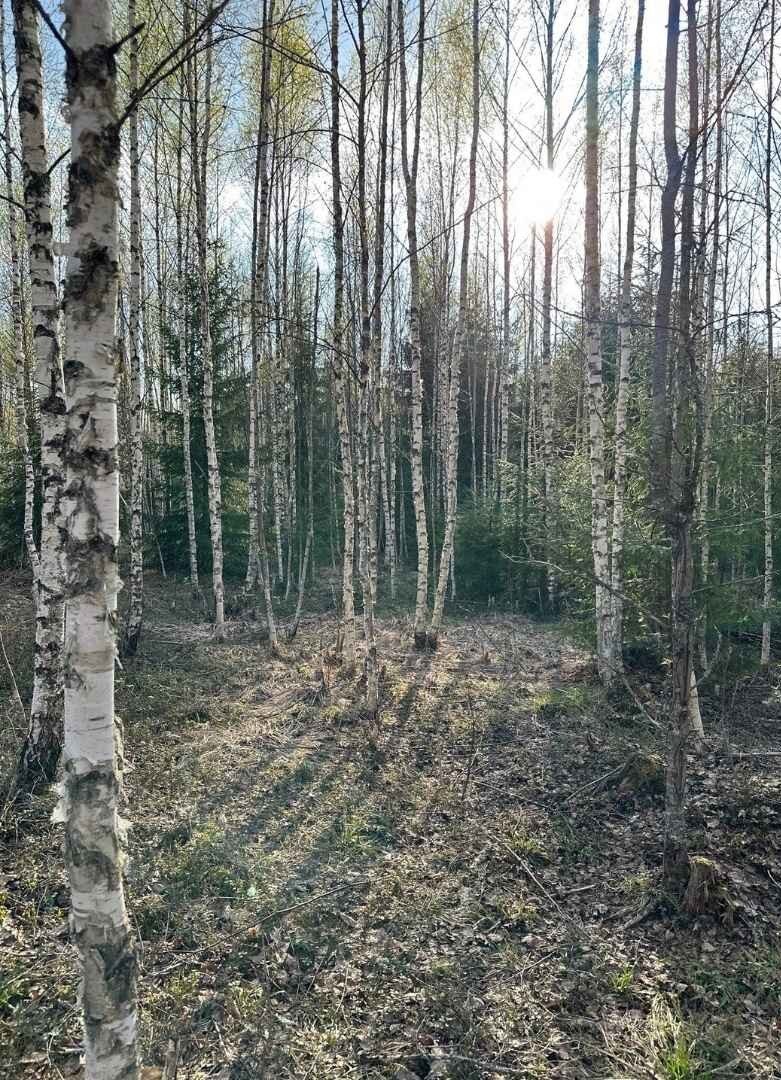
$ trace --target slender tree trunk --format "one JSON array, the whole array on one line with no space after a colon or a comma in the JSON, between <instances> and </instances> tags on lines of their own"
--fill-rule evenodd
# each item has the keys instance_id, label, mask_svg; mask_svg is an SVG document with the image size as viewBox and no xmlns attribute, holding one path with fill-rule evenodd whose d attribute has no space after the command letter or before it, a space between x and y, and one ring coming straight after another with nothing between
<instances>
[{"instance_id":1,"label":"slender tree trunk","mask_svg":"<svg viewBox=\"0 0 781 1080\"><path fill-rule=\"evenodd\" d=\"M130 212L129 342L131 381L131 459L130 480L131 484L130 505L130 586L129 605L122 650L124 655L131 656L136 653L141 634L143 615L143 381L143 358L140 346L141 292L141 217L138 106L132 109L129 118ZM134 34L129 43L129 92L131 97L138 92L139 34ZM128 0L128 27L136 27L136 0Z\"/></svg>"},{"instance_id":2,"label":"slender tree trunk","mask_svg":"<svg viewBox=\"0 0 781 1080\"><path fill-rule=\"evenodd\" d=\"M355 530L353 461L349 417L349 401L346 375L349 369L343 354L344 226L342 206L340 148L339 0L332 0L331 12L331 150L334 247L333 374L341 450L344 536L342 597L343 645L345 660L349 667L355 664L355 634L353 585Z\"/></svg>"},{"instance_id":3,"label":"slender tree trunk","mask_svg":"<svg viewBox=\"0 0 781 1080\"><path fill-rule=\"evenodd\" d=\"M708 271L707 302L707 319L703 403L704 415L702 464L698 505L698 522L701 534L700 553L700 575L702 587L707 587L710 574L710 535L707 523L711 461L715 329L715 304L720 238L723 143L721 38L721 0L716 0L715 26L713 32L715 42L716 115L715 119L716 141L713 180L713 212L711 224L711 259ZM704 622L700 627L699 640L700 663L704 670L707 666L707 646Z\"/></svg>"},{"instance_id":4,"label":"slender tree trunk","mask_svg":"<svg viewBox=\"0 0 781 1080\"><path fill-rule=\"evenodd\" d=\"M611 643L612 647L611 664L619 673L623 668L623 562L626 480L627 436L627 406L630 390L632 339L632 283L634 258L637 193L637 148L641 91L643 31L645 0L638 0L633 73L632 106L629 135L626 240L621 281L618 334L619 365L615 415L614 488L611 557L611 591L612 620Z\"/></svg>"},{"instance_id":5,"label":"slender tree trunk","mask_svg":"<svg viewBox=\"0 0 781 1080\"><path fill-rule=\"evenodd\" d=\"M262 315L261 306L266 287L266 244L268 205L267 149L268 139L269 75L270 56L267 25L269 16L267 4L263 2L263 47L253 196L250 286L250 329L252 360L252 368L249 398L249 455L248 472L249 548L245 586L248 591L254 589L260 572L257 439L258 427L258 400L262 343Z\"/></svg>"},{"instance_id":6,"label":"slender tree trunk","mask_svg":"<svg viewBox=\"0 0 781 1080\"><path fill-rule=\"evenodd\" d=\"M214 378L214 361L212 345L208 257L207 182L211 121L212 33L211 25L207 31L207 43L205 51L204 120L202 135L199 129L199 111L198 107L199 83L192 58L187 61L190 111L191 169L196 205L196 233L199 285L201 346L203 378L203 419L206 445L209 515L212 556L212 575L215 616L214 629L215 641L224 640L224 602L221 480L215 435L213 390ZM189 6L185 4L185 39L189 34Z\"/></svg>"},{"instance_id":7,"label":"slender tree trunk","mask_svg":"<svg viewBox=\"0 0 781 1080\"><path fill-rule=\"evenodd\" d=\"M472 129L469 159L469 175L467 201L463 221L463 233L460 268L459 306L449 385L446 473L446 510L445 529L429 636L429 647L436 648L444 611L445 592L453 561L457 503L458 446L458 403L461 365L466 349L466 329L468 298L468 283L471 227L476 196L477 178L477 154L480 124L480 87L479 0L473 0L471 27L472 61Z\"/></svg>"},{"instance_id":8,"label":"slender tree trunk","mask_svg":"<svg viewBox=\"0 0 781 1080\"><path fill-rule=\"evenodd\" d=\"M500 405L498 461L496 465L496 503L501 507L505 490L505 471L509 466L509 424L511 383L510 360L510 249L509 226L509 98L510 76L511 14L510 0L505 1L505 50L502 95L502 279L503 286L502 303L502 362L498 392Z\"/></svg>"},{"instance_id":9,"label":"slender tree trunk","mask_svg":"<svg viewBox=\"0 0 781 1080\"><path fill-rule=\"evenodd\" d=\"M766 317L765 412L763 474L764 545L763 619L760 662L764 668L770 663L771 621L770 614L774 592L772 483L774 346L773 328L772 255L773 226L772 219L772 172L774 145L773 111L775 98L774 71L776 0L771 0L769 42L765 161L765 295Z\"/></svg>"},{"instance_id":10,"label":"slender tree trunk","mask_svg":"<svg viewBox=\"0 0 781 1080\"><path fill-rule=\"evenodd\" d=\"M314 533L314 416L317 379L317 369L316 365L319 318L320 278L319 267L317 267L315 281L312 351L312 358L309 382L309 396L307 416L307 533L304 551L301 562L296 608L288 636L291 641L296 636L302 613L308 563L313 559Z\"/></svg>"},{"instance_id":11,"label":"slender tree trunk","mask_svg":"<svg viewBox=\"0 0 781 1080\"><path fill-rule=\"evenodd\" d=\"M66 472L63 556L67 609L64 655L65 685L65 729L62 796L57 818L65 823L65 856L72 896L71 931L81 964L86 1080L137 1080L136 966L122 882L122 828L118 810L122 775L121 737L114 712L115 618L118 587L119 495L118 485L115 338L118 280L117 214L119 203L118 174L120 150L116 103L116 52L110 4L96 0L66 0L64 34L70 53L65 74L71 130L71 161L68 206L70 249L64 292L66 357L64 367L67 408L64 453Z\"/></svg>"},{"instance_id":12,"label":"slender tree trunk","mask_svg":"<svg viewBox=\"0 0 781 1080\"><path fill-rule=\"evenodd\" d=\"M406 190L407 244L409 256L409 339L411 366L411 407L410 460L413 504L416 527L417 549L417 581L414 623L414 642L417 649L425 648L427 641L426 629L429 559L428 526L424 491L423 456L423 390L421 374L420 277L417 231L417 182L421 125L426 15L425 0L418 0L417 72L414 96L412 151L410 156L408 128L409 124L406 57L404 0L398 0L398 16L401 150L402 166Z\"/></svg>"},{"instance_id":13,"label":"slender tree trunk","mask_svg":"<svg viewBox=\"0 0 781 1080\"><path fill-rule=\"evenodd\" d=\"M180 389L183 429L182 442L185 488L185 499L187 520L190 585L194 597L203 600L199 580L191 453L191 423L188 366L187 301L183 231L183 219L185 212L182 194L183 182L183 137L185 92L184 75L182 74L180 85L180 98L178 124L176 189L176 213L177 325L180 371Z\"/></svg>"},{"instance_id":14,"label":"slender tree trunk","mask_svg":"<svg viewBox=\"0 0 781 1080\"><path fill-rule=\"evenodd\" d=\"M666 783L664 871L668 880L680 882L688 868L685 816L687 752L690 737L693 627L692 598L694 571L691 531L701 446L701 411L691 414L697 399L695 355L691 329L691 272L694 226L694 186L699 122L697 52L696 0L687 0L689 82L689 131L681 213L681 253L676 323L680 329L671 351L670 332L676 241L675 203L682 177L683 161L677 145L676 126L680 0L669 0L663 123L667 176L662 195L662 250L656 308L650 433L652 505L667 534L671 549L671 589L670 593L672 682L671 719Z\"/></svg>"},{"instance_id":15,"label":"slender tree trunk","mask_svg":"<svg viewBox=\"0 0 781 1080\"><path fill-rule=\"evenodd\" d=\"M25 546L35 579L39 573L39 557L34 537L33 522L35 487L34 463L29 442L28 390L27 365L25 356L18 221L13 179L11 136L11 112L5 53L0 57L4 126L5 130L4 147L5 192L10 253L11 305L14 358L16 437L25 475L23 530ZM5 11L4 6L0 16L0 30L5 41Z\"/></svg>"},{"instance_id":16,"label":"slender tree trunk","mask_svg":"<svg viewBox=\"0 0 781 1080\"><path fill-rule=\"evenodd\" d=\"M602 373L601 286L599 202L599 0L589 0L588 41L588 57L586 93L585 208L585 304L588 387L589 437L592 502L592 548L595 583L595 601L598 669L603 685L610 686L615 675L612 640L612 609L609 590L605 587L610 575L605 477L605 457L604 391Z\"/></svg>"},{"instance_id":17,"label":"slender tree trunk","mask_svg":"<svg viewBox=\"0 0 781 1080\"><path fill-rule=\"evenodd\" d=\"M371 321L371 373L370 431L371 465L369 479L370 510L369 514L370 552L373 556L373 565L370 569L375 597L377 592L378 530L378 498L385 522L386 560L389 564L391 596L395 598L395 538L390 524L385 493L387 489L385 439L383 415L382 374L383 331L382 306L385 263L385 224L388 148L388 124L393 44L393 0L385 0L385 30L379 140L379 164L376 183L376 213Z\"/></svg>"},{"instance_id":18,"label":"slender tree trunk","mask_svg":"<svg viewBox=\"0 0 781 1080\"><path fill-rule=\"evenodd\" d=\"M541 315L542 319L540 369L540 409L542 421L542 443L545 519L545 547L547 564L547 602L551 613L556 607L556 581L553 569L555 536L557 529L557 514L554 485L554 423L553 418L551 341L552 319L553 224L553 219L544 222L543 241L543 275ZM549 0L545 29L545 130L546 164L549 171L554 168L554 32L556 11L555 0Z\"/></svg>"},{"instance_id":19,"label":"slender tree trunk","mask_svg":"<svg viewBox=\"0 0 781 1080\"><path fill-rule=\"evenodd\" d=\"M373 389L374 365L373 343L369 295L369 245L367 203L366 157L367 69L366 41L363 0L359 0L357 12L359 76L357 131L357 155L358 223L360 254L359 269L360 343L359 376L359 458L357 474L359 497L359 541L366 554L360 561L366 653L365 662L366 692L366 710L371 721L375 718L378 710L378 665L375 623L375 603L376 557L373 534L374 503L372 499L372 431L374 426Z\"/></svg>"},{"instance_id":20,"label":"slender tree trunk","mask_svg":"<svg viewBox=\"0 0 781 1080\"><path fill-rule=\"evenodd\" d=\"M34 376L40 417L41 451L41 533L39 558L33 563L36 622L33 690L29 729L19 759L16 778L17 788L28 789L40 780L53 780L62 747L62 684L63 596L60 562L61 528L61 499L64 482L62 457L65 413L58 336L58 303L53 262L49 170L43 116L43 81L37 10L29 0L14 0L13 9L18 81L17 92L20 130L35 362ZM21 312L15 251L16 222L13 204L9 204L9 224L12 234L12 305L15 331L20 330ZM31 504L25 508L25 534L29 551L35 552L32 535L32 492L29 486L32 464L28 450L26 458L26 490ZM3 99L7 103L5 63L3 59ZM20 421L26 434L27 415L24 407ZM4 118L8 134L11 115L8 111ZM6 157L6 172L9 176L10 160ZM0 39L4 39L4 24L0 30Z\"/></svg>"}]
</instances>

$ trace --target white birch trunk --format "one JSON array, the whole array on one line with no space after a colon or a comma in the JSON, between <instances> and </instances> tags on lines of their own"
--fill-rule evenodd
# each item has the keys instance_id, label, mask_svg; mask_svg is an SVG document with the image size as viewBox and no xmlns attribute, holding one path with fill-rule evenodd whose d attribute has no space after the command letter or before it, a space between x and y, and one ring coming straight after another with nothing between
<instances>
[{"instance_id":1,"label":"white birch trunk","mask_svg":"<svg viewBox=\"0 0 781 1080\"><path fill-rule=\"evenodd\" d=\"M604 397L602 370L599 196L599 0L589 0L588 58L586 93L585 210L585 290L586 346L588 373L589 435L592 505L592 548L595 585L597 660L600 677L604 685L610 685L615 674L611 636L612 624L612 609L609 590L606 586L610 575L608 541L604 449L605 440Z\"/></svg>"},{"instance_id":2,"label":"white birch trunk","mask_svg":"<svg viewBox=\"0 0 781 1080\"><path fill-rule=\"evenodd\" d=\"M772 170L774 149L773 107L776 90L773 86L776 0L771 0L768 69L768 82L766 112L765 211L765 286L766 320L765 411L763 472L764 552L763 595L763 618L760 663L766 668L770 661L771 633L770 611L774 593L772 480L774 346L772 273L773 237L772 206Z\"/></svg>"},{"instance_id":3,"label":"white birch trunk","mask_svg":"<svg viewBox=\"0 0 781 1080\"><path fill-rule=\"evenodd\" d=\"M342 597L343 647L346 664L350 667L355 664L355 635L353 582L354 566L355 530L352 446L349 419L349 402L346 379L349 368L343 355L343 282L344 264L340 153L339 20L339 0L331 0L331 149L335 263L334 276L334 316L333 337L334 359L334 385L340 442L342 473L344 540Z\"/></svg>"},{"instance_id":4,"label":"white birch trunk","mask_svg":"<svg viewBox=\"0 0 781 1080\"><path fill-rule=\"evenodd\" d=\"M467 201L463 219L463 233L460 268L459 303L456 335L451 364L447 403L446 498L445 530L440 558L439 572L428 639L430 648L436 648L444 611L445 592L451 574L454 582L454 542L457 506L458 424L458 402L462 361L466 348L466 322L468 299L468 283L471 228L476 195L476 167L480 119L479 70L479 0L472 1L472 130L469 160L469 181Z\"/></svg>"},{"instance_id":5,"label":"white birch trunk","mask_svg":"<svg viewBox=\"0 0 781 1080\"><path fill-rule=\"evenodd\" d=\"M417 580L414 625L414 642L417 649L425 648L427 641L426 627L429 562L428 528L423 477L423 392L421 376L420 283L417 232L417 180L421 124L425 30L425 0L418 1L419 12L417 70L414 110L412 155L408 150L408 117L404 1L398 0L398 22L401 110L400 114L402 167L406 190L407 238L410 272L409 299L409 339L411 359L411 440L410 453L412 496L416 527L417 551Z\"/></svg>"},{"instance_id":6,"label":"white birch trunk","mask_svg":"<svg viewBox=\"0 0 781 1080\"><path fill-rule=\"evenodd\" d=\"M557 516L554 468L554 422L553 417L551 344L553 245L553 220L544 223L543 244L544 254L542 296L542 323L539 392L539 405L542 423L542 449L544 484L545 528L545 544L547 567L547 589L549 610L553 612L556 601L556 577L553 568ZM555 0L548 0L546 23L545 96L546 161L549 171L554 167L554 124L553 109L554 87L554 25L556 13Z\"/></svg>"},{"instance_id":7,"label":"white birch trunk","mask_svg":"<svg viewBox=\"0 0 781 1080\"><path fill-rule=\"evenodd\" d=\"M182 447L184 471L186 515L187 519L190 583L193 596L203 601L199 579L191 452L191 428L188 363L187 303L183 235L183 221L184 207L182 195L183 181L183 153L184 113L186 86L183 71L180 81L180 100L178 124L176 195L176 273L177 325L180 371L180 386L182 417Z\"/></svg>"},{"instance_id":8,"label":"white birch trunk","mask_svg":"<svg viewBox=\"0 0 781 1080\"><path fill-rule=\"evenodd\" d=\"M699 699L696 676L693 665L690 671L690 687L687 707L690 726L693 738L695 749L701 749L704 739L704 730L699 703Z\"/></svg>"},{"instance_id":9,"label":"white birch trunk","mask_svg":"<svg viewBox=\"0 0 781 1080\"><path fill-rule=\"evenodd\" d=\"M64 777L58 819L65 822L65 854L71 889L71 928L83 975L81 995L84 1025L85 1080L137 1080L136 967L122 881L122 825L119 815L121 761L114 708L114 684L116 596L120 586L117 558L119 523L115 341L115 319L118 282L118 171L120 151L116 104L116 61L110 4L102 0L65 0L65 36L70 52L66 80L71 132L71 162L69 196L70 247L64 292L66 355L64 367L67 408L64 455L66 465L64 567L67 608L64 656L65 710Z\"/></svg>"},{"instance_id":10,"label":"white birch trunk","mask_svg":"<svg viewBox=\"0 0 781 1080\"><path fill-rule=\"evenodd\" d=\"M26 365L25 358L18 220L16 209L13 175L11 137L11 113L5 53L0 58L0 77L2 85L3 118L5 131L4 152L5 192L10 255L11 305L14 364L16 439L23 466L25 479L24 498L23 536L28 557L36 579L39 572L39 558L33 531L33 519L35 484L34 464L29 442L27 406ZM0 30L5 36L5 10L4 6L0 15Z\"/></svg>"},{"instance_id":11,"label":"white birch trunk","mask_svg":"<svg viewBox=\"0 0 781 1080\"><path fill-rule=\"evenodd\" d=\"M622 275L618 333L619 370L615 412L614 487L610 576L611 594L608 600L612 608L611 649L611 663L616 671L623 670L623 558L626 486L627 432L627 406L630 390L632 281L634 258L637 190L637 144L640 104L643 27L645 0L638 0L633 76L633 89L629 144L626 243Z\"/></svg>"},{"instance_id":12,"label":"white birch trunk","mask_svg":"<svg viewBox=\"0 0 781 1080\"><path fill-rule=\"evenodd\" d=\"M511 21L510 0L505 1L505 49L502 100L502 250L503 259L502 359L498 392L500 413L499 426L498 461L496 465L496 503L501 507L504 494L504 472L508 467L510 396L511 387L510 368L510 252L509 229L509 93L510 71Z\"/></svg>"},{"instance_id":13,"label":"white birch trunk","mask_svg":"<svg viewBox=\"0 0 781 1080\"><path fill-rule=\"evenodd\" d=\"M134 107L129 116L130 215L129 347L131 382L131 406L130 531L129 606L122 650L124 655L135 655L140 639L143 615L143 360L140 341L141 297L141 215L138 125L138 107ZM138 91L138 34L131 38L129 45L129 92L132 97ZM128 27L136 26L136 0L128 0Z\"/></svg>"},{"instance_id":14,"label":"white birch trunk","mask_svg":"<svg viewBox=\"0 0 781 1080\"><path fill-rule=\"evenodd\" d=\"M18 102L26 228L28 246L35 368L34 379L40 416L41 452L41 542L34 582L36 617L34 675L30 722L17 770L17 784L24 789L41 780L53 780L62 747L62 676L63 606L60 555L61 496L63 487L62 454L65 410L57 333L58 305L53 263L49 173L43 117L43 84L37 10L29 0L15 0L13 7L18 83ZM25 529L30 550L32 532ZM6 131L10 117L5 115Z\"/></svg>"},{"instance_id":15,"label":"white birch trunk","mask_svg":"<svg viewBox=\"0 0 781 1080\"><path fill-rule=\"evenodd\" d=\"M213 389L214 373L213 364L207 252L207 160L210 137L211 79L212 52L211 51L211 25L207 31L206 66L204 97L204 131L200 136L197 97L199 92L198 83L192 60L188 60L188 90L190 107L191 169L195 192L196 210L196 231L200 296L201 342L203 377L203 418L206 448L210 532L212 553L212 577L215 615L214 622L214 635L217 642L224 639L224 602L221 480L215 435ZM185 39L189 33L189 7L185 5Z\"/></svg>"},{"instance_id":16,"label":"white birch trunk","mask_svg":"<svg viewBox=\"0 0 781 1080\"><path fill-rule=\"evenodd\" d=\"M300 569L298 591L295 613L288 634L290 641L295 637L301 620L308 565L313 556L314 534L314 414L317 379L317 369L316 364L319 317L320 279L319 267L317 267L315 279L312 360L308 390L309 396L307 418L307 530L305 546Z\"/></svg>"}]
</instances>

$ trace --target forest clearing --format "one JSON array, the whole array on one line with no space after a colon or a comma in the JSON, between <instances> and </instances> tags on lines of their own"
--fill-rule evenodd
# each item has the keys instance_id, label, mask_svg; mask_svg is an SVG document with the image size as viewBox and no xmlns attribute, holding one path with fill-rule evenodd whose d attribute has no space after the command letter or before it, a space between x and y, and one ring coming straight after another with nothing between
<instances>
[{"instance_id":1,"label":"forest clearing","mask_svg":"<svg viewBox=\"0 0 781 1080\"><path fill-rule=\"evenodd\" d=\"M284 659L273 659L257 621L229 619L225 643L217 647L186 589L152 578L147 593L149 621L143 647L117 678L117 706L128 747L127 790L133 813L127 881L131 924L138 957L142 1058L161 1067L175 1055L179 1078L346 1077L490 1079L497 1077L776 1077L781 1070L779 928L781 784L775 759L754 755L778 746L781 692L765 679L745 677L730 700L729 756L724 750L720 702L703 696L703 714L713 736L691 779L692 842L719 862L724 891L704 914L684 914L656 887L662 852L663 775L638 773L611 783L610 773L636 754L663 755L661 732L625 691L604 694L591 656L552 627L504 616L449 619L445 643L434 655L414 652L410 617L383 613L377 628L384 659L382 723L375 743L367 745L358 681L326 665L337 627L328 615L308 617ZM67 890L57 827L48 824L53 798L43 795L23 804L15 820L4 812L0 866L0 1036L4 1078L81 1076L75 977L67 939ZM2 591L2 635L32 616L26 583L20 579ZM631 673L651 717L663 714L660 672ZM14 750L5 740L3 766Z\"/></svg>"},{"instance_id":2,"label":"forest clearing","mask_svg":"<svg viewBox=\"0 0 781 1080\"><path fill-rule=\"evenodd\" d=\"M630 1080L781 1079L781 742L781 496L777 327L781 302L778 0L61 0L0 0L0 1078L12 1080L477 1080L506 1077Z\"/></svg>"}]
</instances>

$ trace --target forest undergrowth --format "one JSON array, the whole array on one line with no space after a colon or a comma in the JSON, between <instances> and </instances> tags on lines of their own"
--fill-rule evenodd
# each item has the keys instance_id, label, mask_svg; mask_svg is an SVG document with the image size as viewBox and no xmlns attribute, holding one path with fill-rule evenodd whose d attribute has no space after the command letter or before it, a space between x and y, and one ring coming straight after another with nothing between
<instances>
[{"instance_id":1,"label":"forest undergrowth","mask_svg":"<svg viewBox=\"0 0 781 1080\"><path fill-rule=\"evenodd\" d=\"M126 789L134 822L129 834L128 894L140 968L143 1058L148 1080L166 1074L184 1080L396 1078L659 1078L663 1080L781 1075L781 829L781 785L776 758L781 712L779 672L742 679L729 693L700 689L708 746L694 759L688 812L694 850L716 861L720 881L706 913L683 916L656 885L662 858L664 671L637 668L608 696L599 684L593 658L558 628L500 614L449 621L435 655L412 650L412 619L388 613L379 619L382 718L374 739L361 715L362 687L335 661L335 617L311 616L279 657L270 657L261 624L244 614L228 620L226 644L217 644L185 587L149 577L143 646L117 675L117 709L125 727ZM16 1080L80 1076L75 963L67 933L68 894L57 825L48 824L55 796L47 792L3 811L0 845L0 1077ZM7 659L0 674L0 766L11 766L23 720L8 671L26 696L32 616L29 583L21 574L1 586L0 622Z\"/></svg>"}]
</instances>

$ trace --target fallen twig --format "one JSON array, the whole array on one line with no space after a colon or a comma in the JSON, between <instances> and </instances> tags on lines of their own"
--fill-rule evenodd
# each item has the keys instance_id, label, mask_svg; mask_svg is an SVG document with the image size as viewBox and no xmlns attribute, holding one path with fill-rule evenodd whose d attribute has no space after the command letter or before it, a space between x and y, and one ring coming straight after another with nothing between
<instances>
[{"instance_id":1,"label":"fallen twig","mask_svg":"<svg viewBox=\"0 0 781 1080\"><path fill-rule=\"evenodd\" d=\"M623 763L602 776L578 788L572 792L566 798L562 800L562 805L567 803L578 795L592 788L597 788L603 783L621 772L625 768L625 763Z\"/></svg>"},{"instance_id":2,"label":"fallen twig","mask_svg":"<svg viewBox=\"0 0 781 1080\"><path fill-rule=\"evenodd\" d=\"M493 1072L507 1075L520 1076L528 1075L526 1070L516 1067L502 1065L469 1056L443 1050L441 1054L437 1054L433 1060L446 1061L458 1061L473 1065L479 1068L483 1075L483 1070L488 1073Z\"/></svg>"},{"instance_id":3,"label":"fallen twig","mask_svg":"<svg viewBox=\"0 0 781 1080\"><path fill-rule=\"evenodd\" d=\"M659 898L653 895L634 916L620 926L621 931L625 931L639 925L655 911L659 902Z\"/></svg>"},{"instance_id":4,"label":"fallen twig","mask_svg":"<svg viewBox=\"0 0 781 1080\"><path fill-rule=\"evenodd\" d=\"M525 861L500 837L495 837L499 842L511 855L527 876L540 892L544 898L548 900L559 912L562 916L572 922L576 921L564 911L552 895L539 880Z\"/></svg>"},{"instance_id":5,"label":"fallen twig","mask_svg":"<svg viewBox=\"0 0 781 1080\"><path fill-rule=\"evenodd\" d=\"M281 917L330 896L348 889L359 887L368 883L368 879L364 878L351 882L342 884L330 890L317 894L295 904L271 912L266 915L257 923L249 927L242 928L235 936L241 936L257 929L276 918Z\"/></svg>"},{"instance_id":6,"label":"fallen twig","mask_svg":"<svg viewBox=\"0 0 781 1080\"><path fill-rule=\"evenodd\" d=\"M634 690L623 672L619 672L621 680L632 698L635 704L641 711L652 726L659 730L663 727L650 713L644 705Z\"/></svg>"}]
</instances>

